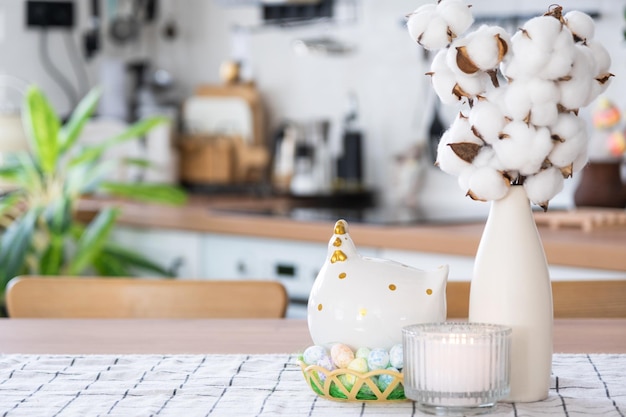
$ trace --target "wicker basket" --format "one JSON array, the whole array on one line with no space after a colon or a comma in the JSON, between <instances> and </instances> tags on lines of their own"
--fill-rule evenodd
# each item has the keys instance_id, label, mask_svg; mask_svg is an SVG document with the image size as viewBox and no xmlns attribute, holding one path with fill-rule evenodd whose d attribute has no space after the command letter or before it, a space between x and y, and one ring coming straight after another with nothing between
<instances>
[{"instance_id":1,"label":"wicker basket","mask_svg":"<svg viewBox=\"0 0 626 417\"><path fill-rule=\"evenodd\" d=\"M362 373L346 369L337 369L330 371L320 366L314 365L307 365L301 361L299 363L305 378L312 390L320 396L328 399L342 401L393 401L406 400L403 384L403 375L399 372L383 369ZM387 387L382 392L375 381L382 375L392 378Z\"/></svg>"}]
</instances>

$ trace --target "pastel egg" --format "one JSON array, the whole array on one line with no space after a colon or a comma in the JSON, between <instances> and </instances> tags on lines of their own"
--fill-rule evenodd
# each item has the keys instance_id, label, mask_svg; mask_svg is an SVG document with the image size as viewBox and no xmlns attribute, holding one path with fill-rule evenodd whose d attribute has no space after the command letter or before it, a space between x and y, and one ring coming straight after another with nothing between
<instances>
[{"instance_id":1,"label":"pastel egg","mask_svg":"<svg viewBox=\"0 0 626 417\"><path fill-rule=\"evenodd\" d=\"M336 343L331 348L331 358L334 364L339 368L346 368L354 358L354 353L346 344Z\"/></svg>"},{"instance_id":2,"label":"pastel egg","mask_svg":"<svg viewBox=\"0 0 626 417\"><path fill-rule=\"evenodd\" d=\"M304 362L308 365L316 364L322 357L329 356L326 350L323 346L315 345L309 347L305 350L303 354L303 358Z\"/></svg>"},{"instance_id":3,"label":"pastel egg","mask_svg":"<svg viewBox=\"0 0 626 417\"><path fill-rule=\"evenodd\" d=\"M355 354L355 357L357 358L364 357L362 358L367 358L369 354L371 351L372 350L366 347L361 347L359 348L358 348Z\"/></svg>"},{"instance_id":4,"label":"pastel egg","mask_svg":"<svg viewBox=\"0 0 626 417\"><path fill-rule=\"evenodd\" d=\"M392 366L398 369L402 369L403 367L403 348L402 344L396 344L391 348L389 353L391 366Z\"/></svg>"},{"instance_id":5,"label":"pastel egg","mask_svg":"<svg viewBox=\"0 0 626 417\"><path fill-rule=\"evenodd\" d=\"M381 348L377 348L370 351L367 361L370 370L383 369L387 368L389 365L389 358L390 360L389 354L385 349Z\"/></svg>"},{"instance_id":6,"label":"pastel egg","mask_svg":"<svg viewBox=\"0 0 626 417\"><path fill-rule=\"evenodd\" d=\"M363 373L367 372L368 370L367 360L364 358L355 358L348 364L347 369L349 369L356 372ZM349 390L353 387L357 379L357 376L350 374L340 375L340 380L344 386Z\"/></svg>"},{"instance_id":7,"label":"pastel egg","mask_svg":"<svg viewBox=\"0 0 626 417\"><path fill-rule=\"evenodd\" d=\"M329 371L336 369L336 368L332 362L331 358L328 356L324 356L317 361L316 365L317 365ZM324 382L326 379L326 374L318 370L318 374L320 381Z\"/></svg>"},{"instance_id":8,"label":"pastel egg","mask_svg":"<svg viewBox=\"0 0 626 417\"><path fill-rule=\"evenodd\" d=\"M383 391L391 384L394 379L394 375L385 374L383 374L378 377L378 386L381 391ZM398 372L397 368L391 367L387 367L386 369L390 371L393 371Z\"/></svg>"},{"instance_id":9,"label":"pastel egg","mask_svg":"<svg viewBox=\"0 0 626 417\"><path fill-rule=\"evenodd\" d=\"M350 362L347 368L348 369L352 370L357 372L364 373L368 372L368 364L366 358L361 357L357 358L356 358Z\"/></svg>"}]
</instances>

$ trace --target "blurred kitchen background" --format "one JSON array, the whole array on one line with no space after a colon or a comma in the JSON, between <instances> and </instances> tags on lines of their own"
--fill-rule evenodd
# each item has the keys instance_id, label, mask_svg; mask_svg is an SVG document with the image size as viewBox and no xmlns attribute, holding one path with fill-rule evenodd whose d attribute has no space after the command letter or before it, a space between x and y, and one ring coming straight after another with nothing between
<instances>
[{"instance_id":1,"label":"blurred kitchen background","mask_svg":"<svg viewBox=\"0 0 626 417\"><path fill-rule=\"evenodd\" d=\"M0 4L0 72L3 76L2 110L8 114L15 102L10 91L22 81L40 85L61 114L66 116L88 89L98 84L105 89L96 120L86 136L94 141L147 114L165 114L177 121L171 130L156 131L143 148L123 151L144 153L161 165L157 172L124 175L145 175L145 180L185 183L191 190L212 193L226 190L264 195L278 192L303 197L325 196L338 190L359 198L350 200L389 208L416 207L431 213L453 207L456 213L485 215L489 205L470 201L457 187L456 180L433 167L428 139L441 131L458 109L437 106L427 75L430 58L407 36L404 16L426 1L419 0L100 0L47 1L3 0ZM626 48L624 37L626 0L563 0L564 10L579 9L595 16L597 37L610 51L614 76L606 96L621 106L623 101ZM501 24L511 33L530 17L545 12L552 2L534 0L513 2L470 0L477 22ZM203 150L195 135L240 135L247 148L239 153L251 170L241 172L238 188L233 180L232 167L219 167L225 160L218 141L212 139L210 159L192 162ZM552 207L570 207L577 178L567 181L566 190L551 202ZM243 110L232 98L242 98L249 107ZM212 172L203 172L212 156ZM203 85L205 100L196 100ZM590 109L583 110L583 117L590 119Z\"/></svg>"}]
</instances>

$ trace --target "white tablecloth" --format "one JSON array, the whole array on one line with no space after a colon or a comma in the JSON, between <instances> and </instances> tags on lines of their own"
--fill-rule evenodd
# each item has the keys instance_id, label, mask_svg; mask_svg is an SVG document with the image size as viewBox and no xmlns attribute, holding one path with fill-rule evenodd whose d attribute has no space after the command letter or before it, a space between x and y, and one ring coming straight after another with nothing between
<instances>
[{"instance_id":1,"label":"white tablecloth","mask_svg":"<svg viewBox=\"0 0 626 417\"><path fill-rule=\"evenodd\" d=\"M410 401L379 403L350 403L326 400L313 393L305 382L294 355L75 355L10 355L0 355L0 417L19 416L175 416L180 417L209 416L407 416L422 415ZM548 400L534 403L499 404L494 416L588 416L624 417L626 410L626 355L576 355L554 354L552 385Z\"/></svg>"}]
</instances>

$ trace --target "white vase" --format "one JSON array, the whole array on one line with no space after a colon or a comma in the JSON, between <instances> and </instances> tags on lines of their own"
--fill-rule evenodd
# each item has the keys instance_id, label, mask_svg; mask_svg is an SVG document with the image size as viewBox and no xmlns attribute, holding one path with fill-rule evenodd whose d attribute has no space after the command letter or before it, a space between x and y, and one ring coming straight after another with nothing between
<instances>
[{"instance_id":1,"label":"white vase","mask_svg":"<svg viewBox=\"0 0 626 417\"><path fill-rule=\"evenodd\" d=\"M545 399L548 395L551 374L553 314L551 286L547 262L528 199L523 186L511 186L507 195L500 200L493 201L476 256L470 294L469 322L504 324L512 328L511 351L511 391L506 401L517 402L530 402Z\"/></svg>"}]
</instances>

